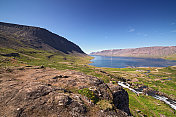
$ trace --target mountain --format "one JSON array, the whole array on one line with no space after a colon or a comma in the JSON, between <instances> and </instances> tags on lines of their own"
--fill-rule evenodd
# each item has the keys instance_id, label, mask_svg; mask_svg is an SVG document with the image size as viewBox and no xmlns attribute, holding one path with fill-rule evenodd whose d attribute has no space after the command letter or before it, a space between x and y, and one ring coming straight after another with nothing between
<instances>
[{"instance_id":1,"label":"mountain","mask_svg":"<svg viewBox=\"0 0 176 117\"><path fill-rule=\"evenodd\" d=\"M21 48L31 48L40 50L55 51L59 51L67 54L70 53L77 52L75 53L80 53L84 54L84 53L80 48L80 47L75 44L74 43L69 41L65 38L51 32L43 28L37 27L29 26L14 24L0 22L0 46L3 47L14 48L12 49Z\"/></svg>"},{"instance_id":2,"label":"mountain","mask_svg":"<svg viewBox=\"0 0 176 117\"><path fill-rule=\"evenodd\" d=\"M129 100L128 93L121 87L114 84L107 84L99 78L87 73L94 73L95 69L88 66L89 61L92 57L87 55L75 44L62 37L42 28L0 22L0 93L0 116L15 117L86 117L99 117L97 116L106 117L126 117L131 114L129 107ZM99 70L95 73L99 72Z\"/></svg>"},{"instance_id":3,"label":"mountain","mask_svg":"<svg viewBox=\"0 0 176 117\"><path fill-rule=\"evenodd\" d=\"M135 48L125 49L121 49L105 50L97 52L93 52L89 54L93 55L97 55L110 56L120 56L135 57L164 57L176 54L176 46L158 46L154 47L149 47Z\"/></svg>"}]
</instances>

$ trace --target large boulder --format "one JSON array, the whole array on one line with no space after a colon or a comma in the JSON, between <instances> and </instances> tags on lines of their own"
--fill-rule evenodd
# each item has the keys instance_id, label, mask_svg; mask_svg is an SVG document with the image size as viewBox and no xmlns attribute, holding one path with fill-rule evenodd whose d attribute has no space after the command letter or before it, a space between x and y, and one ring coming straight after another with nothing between
<instances>
[{"instance_id":1,"label":"large boulder","mask_svg":"<svg viewBox=\"0 0 176 117\"><path fill-rule=\"evenodd\" d=\"M120 86L119 86L112 84L109 83L108 85L112 92L113 96L113 102L115 106L116 107L120 110L121 110L125 112L129 115L131 115L129 107L129 97L127 91L126 91Z\"/></svg>"}]
</instances>

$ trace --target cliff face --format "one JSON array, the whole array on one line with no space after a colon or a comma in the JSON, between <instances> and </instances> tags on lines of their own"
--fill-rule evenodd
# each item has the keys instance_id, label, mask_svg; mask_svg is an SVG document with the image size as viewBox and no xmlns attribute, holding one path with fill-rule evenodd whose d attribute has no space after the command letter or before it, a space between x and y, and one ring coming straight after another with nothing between
<instances>
[{"instance_id":1,"label":"cliff face","mask_svg":"<svg viewBox=\"0 0 176 117\"><path fill-rule=\"evenodd\" d=\"M27 26L15 24L6 23L0 22L0 46L2 47L17 48L21 47L26 48L31 48L43 50L52 51L60 51L64 53L70 53L74 52L81 53L85 54L84 53L80 48L80 47L64 38L49 31L45 29L37 27Z\"/></svg>"},{"instance_id":2,"label":"cliff face","mask_svg":"<svg viewBox=\"0 0 176 117\"><path fill-rule=\"evenodd\" d=\"M176 54L176 46L160 46L156 47L146 47L140 48L124 49L117 49L109 50L105 50L98 52L92 52L91 55L97 55L112 56L121 56L136 57L163 57L171 55Z\"/></svg>"}]
</instances>

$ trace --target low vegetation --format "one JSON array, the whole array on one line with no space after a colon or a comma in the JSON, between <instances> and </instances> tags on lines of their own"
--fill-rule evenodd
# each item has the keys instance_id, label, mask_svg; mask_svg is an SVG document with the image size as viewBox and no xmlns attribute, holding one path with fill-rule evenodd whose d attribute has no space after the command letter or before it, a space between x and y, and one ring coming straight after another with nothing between
<instances>
[{"instance_id":1,"label":"low vegetation","mask_svg":"<svg viewBox=\"0 0 176 117\"><path fill-rule=\"evenodd\" d=\"M153 90L158 91L170 98L176 101L176 67L172 66L173 67L159 68L100 68L88 65L92 57L84 55L69 54L65 54L61 52L50 52L42 50L37 50L30 48L8 49L10 48L0 48L0 68L2 69L9 70L14 67L31 66L41 66L53 68L60 70L65 70L67 69L79 71L89 75L95 76L101 79L106 83L110 83L118 85L117 81L121 80L125 80L132 85L133 88L137 88L141 86L147 86ZM153 97L142 95L137 96L136 94L126 89L129 95L130 107L132 115L137 117L144 116L149 116L159 117L163 115L168 116L175 116L176 111L171 108L163 102L155 99ZM90 89L85 88L77 91L78 93L83 95L87 97L104 110L112 108L111 102L104 100L99 100ZM16 56L11 53L17 53Z\"/></svg>"},{"instance_id":2,"label":"low vegetation","mask_svg":"<svg viewBox=\"0 0 176 117\"><path fill-rule=\"evenodd\" d=\"M169 56L163 58L165 59L174 60L176 60L176 54L172 55Z\"/></svg>"},{"instance_id":3,"label":"low vegetation","mask_svg":"<svg viewBox=\"0 0 176 117\"><path fill-rule=\"evenodd\" d=\"M120 77L118 76L125 78L128 83L131 84L134 89L137 88L144 86L148 87L151 90L156 91L161 95L163 95L170 98L174 100L176 100L176 66L168 66L170 67L160 68L101 68L106 72L112 74L115 76ZM143 116L150 117L150 116L159 117L164 115L170 117L175 116L176 111L174 110L163 102L155 99L153 97L144 95L137 95L129 90L127 89L129 96L130 109L133 116L139 117ZM112 83L114 82L113 80Z\"/></svg>"},{"instance_id":4,"label":"low vegetation","mask_svg":"<svg viewBox=\"0 0 176 117\"><path fill-rule=\"evenodd\" d=\"M96 104L100 106L99 107L103 110L112 109L113 107L113 106L110 101L104 100L102 100L100 101Z\"/></svg>"},{"instance_id":5,"label":"low vegetation","mask_svg":"<svg viewBox=\"0 0 176 117\"><path fill-rule=\"evenodd\" d=\"M172 109L167 105L163 102L155 99L153 97L149 96L142 95L138 96L134 93L128 90L127 90L129 95L129 99L130 105L129 104L130 110L133 116L139 117L143 116L150 117L150 116L155 117L159 117L164 115L168 117L174 117L175 115L175 111Z\"/></svg>"},{"instance_id":6,"label":"low vegetation","mask_svg":"<svg viewBox=\"0 0 176 117\"><path fill-rule=\"evenodd\" d=\"M85 89L80 89L78 92L78 93L83 95L89 98L92 102L96 104L99 100L99 99L97 95L95 95L95 93L87 88L83 88Z\"/></svg>"}]
</instances>

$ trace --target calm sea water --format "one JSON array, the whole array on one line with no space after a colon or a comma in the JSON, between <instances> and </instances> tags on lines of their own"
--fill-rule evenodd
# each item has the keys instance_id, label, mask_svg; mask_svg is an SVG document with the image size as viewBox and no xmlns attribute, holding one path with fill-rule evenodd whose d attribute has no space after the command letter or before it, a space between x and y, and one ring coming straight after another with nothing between
<instances>
[{"instance_id":1,"label":"calm sea water","mask_svg":"<svg viewBox=\"0 0 176 117\"><path fill-rule=\"evenodd\" d=\"M145 58L129 57L115 57L107 56L103 56L91 55L96 58L92 59L94 60L90 60L94 63L89 64L97 67L104 67L117 68L134 67L163 67L172 66L176 65L176 61L168 60L157 58Z\"/></svg>"}]
</instances>

